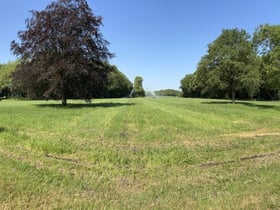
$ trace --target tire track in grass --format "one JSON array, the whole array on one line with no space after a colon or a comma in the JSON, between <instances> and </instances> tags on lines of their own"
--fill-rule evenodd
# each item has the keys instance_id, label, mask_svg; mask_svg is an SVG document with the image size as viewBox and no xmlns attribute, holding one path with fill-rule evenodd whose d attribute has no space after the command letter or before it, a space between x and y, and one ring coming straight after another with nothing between
<instances>
[{"instance_id":1,"label":"tire track in grass","mask_svg":"<svg viewBox=\"0 0 280 210\"><path fill-rule=\"evenodd\" d=\"M179 107L174 104L171 106L163 100L159 99L160 100L149 101L147 105L154 108L156 112L161 113L166 116L163 118L171 120L168 126L179 129L185 134L187 139L196 139L207 136L209 139L209 134L212 135L216 134L218 131L215 121L222 121L222 118L215 118L214 122L211 122L211 118L212 118L201 112L193 111L189 109L183 109Z\"/></svg>"},{"instance_id":2,"label":"tire track in grass","mask_svg":"<svg viewBox=\"0 0 280 210\"><path fill-rule=\"evenodd\" d=\"M91 108L86 110L86 112L81 112L80 116L77 116L72 124L69 132L65 134L65 136L81 146L94 147L97 143L101 145L103 144L107 144L109 139L107 135L106 135L112 124L113 120L122 108L122 107L127 105L126 101L122 100L115 99L117 105L114 106L110 99L104 100L99 100L95 100L96 105Z\"/></svg>"},{"instance_id":3,"label":"tire track in grass","mask_svg":"<svg viewBox=\"0 0 280 210\"><path fill-rule=\"evenodd\" d=\"M261 154L257 154L250 156L245 156L235 160L230 160L217 162L213 162L203 163L198 166L202 167L212 167L221 165L228 164L236 163L240 161L246 161L256 159L261 159L266 158L271 156L275 156L280 154L280 150L278 151L267 153Z\"/></svg>"},{"instance_id":4,"label":"tire track in grass","mask_svg":"<svg viewBox=\"0 0 280 210\"><path fill-rule=\"evenodd\" d=\"M170 129L174 123L173 121L171 124L169 119L164 116L162 112L157 112L158 110L150 106L148 100L144 98L145 99L137 99L137 106L133 107L127 118L127 127L134 140L142 142L150 142L162 140L165 141L169 136L174 134Z\"/></svg>"},{"instance_id":5,"label":"tire track in grass","mask_svg":"<svg viewBox=\"0 0 280 210\"><path fill-rule=\"evenodd\" d=\"M110 114L103 125L104 125L103 134L103 138L110 140L116 139L120 139L119 138L121 134L124 121L125 117L127 113L127 107L116 107L118 108L114 108L114 114Z\"/></svg>"},{"instance_id":6,"label":"tire track in grass","mask_svg":"<svg viewBox=\"0 0 280 210\"><path fill-rule=\"evenodd\" d=\"M222 107L211 106L200 103L196 100L173 100L164 98L160 99L156 100L150 100L150 105L156 107L158 111L162 111L168 113L172 116L176 116L180 120L181 124L179 124L186 132L186 134L191 134L191 136L196 139L198 137L201 139L207 138L209 141L209 138L215 139L219 139L220 136L229 132L244 132L250 130L255 130L256 125L250 122L250 119L247 119L246 116L240 115L240 111L236 110L236 108L228 110L226 107ZM244 123L235 123L241 121ZM196 135L194 136L192 134Z\"/></svg>"},{"instance_id":7,"label":"tire track in grass","mask_svg":"<svg viewBox=\"0 0 280 210\"><path fill-rule=\"evenodd\" d=\"M220 156L220 159L224 157L223 153L226 152L227 154L229 152L233 153L241 147L234 148L236 147L230 148L224 145L228 145L232 144L228 138L221 138L221 135L217 134L211 135L208 130L205 131L205 139L203 135L195 136L187 135L193 133L187 131L185 134L188 141L188 147L192 145L190 142L194 142L194 144L200 147L204 151L211 151L216 151L215 153L210 155L214 158ZM176 125L179 125L191 122L192 120L185 119L185 117L180 114L182 110L175 107L173 109L167 104L169 103L163 103L159 100L151 100L145 105L152 107L159 112L164 112L169 114L171 119L172 116L176 116L174 120L178 119L181 121ZM195 129L194 135L198 135L198 130L202 130L204 129L199 127L206 123L201 120L201 123L197 123L197 121L192 121L196 124L200 126L190 126ZM256 155L251 155L248 152L248 156L239 158L241 160L245 160L257 158L260 158L264 155L260 154ZM224 161L226 163L230 162L235 162L235 160ZM187 110L187 112L193 113L193 110ZM223 162L218 162L218 165L225 163ZM179 128L185 129L185 127L183 126ZM252 150L248 146L247 150ZM210 157L206 157L202 159L207 159ZM201 151L197 150L198 153L201 153ZM257 135L260 136L267 136L265 135ZM194 115L200 115L200 113ZM277 136L280 134L277 132ZM206 115L204 113L201 115ZM276 135L274 132L273 135ZM166 101L161 100L164 102Z\"/></svg>"}]
</instances>

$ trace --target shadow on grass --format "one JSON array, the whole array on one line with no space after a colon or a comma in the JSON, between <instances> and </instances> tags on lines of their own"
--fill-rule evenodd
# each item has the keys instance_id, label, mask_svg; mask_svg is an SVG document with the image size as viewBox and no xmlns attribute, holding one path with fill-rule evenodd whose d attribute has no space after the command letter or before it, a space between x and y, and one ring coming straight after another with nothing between
<instances>
[{"instance_id":1,"label":"shadow on grass","mask_svg":"<svg viewBox=\"0 0 280 210\"><path fill-rule=\"evenodd\" d=\"M81 104L73 104L69 103L65 106L63 106L60 104L40 104L34 105L38 107L49 108L53 108L70 109L87 108L98 108L96 107L111 108L116 107L127 106L136 105L133 103L115 103L112 102L108 103L93 103Z\"/></svg>"},{"instance_id":2,"label":"shadow on grass","mask_svg":"<svg viewBox=\"0 0 280 210\"><path fill-rule=\"evenodd\" d=\"M4 127L0 127L0 133L5 131L6 129Z\"/></svg>"},{"instance_id":3,"label":"shadow on grass","mask_svg":"<svg viewBox=\"0 0 280 210\"><path fill-rule=\"evenodd\" d=\"M280 107L279 106L269 105L261 104L257 104L249 102L239 102L241 101L237 102L234 104L238 104L250 107L254 107L264 109L275 109L280 110ZM214 104L232 104L232 102L230 101L212 101L210 102L200 102L203 104L211 104L209 105Z\"/></svg>"}]
</instances>

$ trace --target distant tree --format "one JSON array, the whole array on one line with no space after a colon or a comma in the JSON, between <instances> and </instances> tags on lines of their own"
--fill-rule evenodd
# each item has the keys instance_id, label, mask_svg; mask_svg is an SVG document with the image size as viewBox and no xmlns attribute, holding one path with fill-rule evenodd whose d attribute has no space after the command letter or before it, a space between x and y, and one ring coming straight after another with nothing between
<instances>
[{"instance_id":1,"label":"distant tree","mask_svg":"<svg viewBox=\"0 0 280 210\"><path fill-rule=\"evenodd\" d=\"M231 97L233 103L235 103L236 95L238 91L245 91L251 97L255 94L259 87L260 79L259 67L256 54L249 36L246 30L232 29L230 30L223 30L221 35L212 43L208 47L208 53L201 60L198 66L197 73L197 80L199 81L202 91L210 93L220 96L226 93Z\"/></svg>"},{"instance_id":2,"label":"distant tree","mask_svg":"<svg viewBox=\"0 0 280 210\"><path fill-rule=\"evenodd\" d=\"M0 65L0 96L4 97L9 97L12 93L12 80L11 76L14 71L16 70L16 65L17 67L18 63L17 61L13 62L9 62L5 64Z\"/></svg>"},{"instance_id":3,"label":"distant tree","mask_svg":"<svg viewBox=\"0 0 280 210\"><path fill-rule=\"evenodd\" d=\"M154 91L155 95L158 96L174 96L181 97L182 94L181 91L172 89L166 89L162 90Z\"/></svg>"},{"instance_id":4,"label":"distant tree","mask_svg":"<svg viewBox=\"0 0 280 210\"><path fill-rule=\"evenodd\" d=\"M99 29L102 24L102 18L99 16L95 16L85 0L58 0L51 3L42 11L32 11L32 17L26 20L27 31L20 31L18 34L21 43L11 42L11 48L12 52L19 57L21 62L17 70L13 76L15 82L26 89L28 95L41 94L45 97L50 98L60 98L62 101L62 105L66 105L69 98L83 98L88 99L100 94L104 89L107 72L103 65L112 55L107 48L108 42L103 37Z\"/></svg>"},{"instance_id":5,"label":"distant tree","mask_svg":"<svg viewBox=\"0 0 280 210\"><path fill-rule=\"evenodd\" d=\"M261 90L268 94L271 99L276 99L280 90L280 25L271 25L265 24L267 25L261 25L255 30L253 41L257 51L261 59L261 67L262 81Z\"/></svg>"},{"instance_id":6,"label":"distant tree","mask_svg":"<svg viewBox=\"0 0 280 210\"><path fill-rule=\"evenodd\" d=\"M137 76L134 81L133 93L133 97L145 97L145 90L143 88L142 81L143 83L143 78L139 76Z\"/></svg>"},{"instance_id":7,"label":"distant tree","mask_svg":"<svg viewBox=\"0 0 280 210\"><path fill-rule=\"evenodd\" d=\"M115 98L128 97L130 93L132 90L132 84L126 76L121 72L120 72L116 66L108 64L106 64L107 68L109 69L109 73L107 78L105 94L105 97L110 98Z\"/></svg>"}]
</instances>

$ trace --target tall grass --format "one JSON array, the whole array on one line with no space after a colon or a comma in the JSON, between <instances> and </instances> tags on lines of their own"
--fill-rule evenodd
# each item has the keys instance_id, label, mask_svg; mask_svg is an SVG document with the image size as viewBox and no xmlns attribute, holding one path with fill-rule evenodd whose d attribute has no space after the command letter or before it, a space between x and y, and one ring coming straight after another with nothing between
<instances>
[{"instance_id":1,"label":"tall grass","mask_svg":"<svg viewBox=\"0 0 280 210\"><path fill-rule=\"evenodd\" d=\"M92 104L87 104L82 101L72 100L68 107L61 107L57 101L28 101L6 100L0 103L0 209L212 209L280 209L280 140L280 102L239 102L233 106L229 101L174 98L166 98L118 99L94 100Z\"/></svg>"}]
</instances>

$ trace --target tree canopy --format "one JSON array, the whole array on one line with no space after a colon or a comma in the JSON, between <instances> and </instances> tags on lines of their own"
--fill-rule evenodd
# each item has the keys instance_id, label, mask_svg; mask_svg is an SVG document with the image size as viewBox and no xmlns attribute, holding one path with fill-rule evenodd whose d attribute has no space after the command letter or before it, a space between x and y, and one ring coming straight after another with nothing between
<instances>
[{"instance_id":1,"label":"tree canopy","mask_svg":"<svg viewBox=\"0 0 280 210\"><path fill-rule=\"evenodd\" d=\"M230 97L234 104L237 93L240 95L245 95L251 99L257 92L260 85L261 78L260 71L259 59L249 35L245 30L234 29L227 29L223 30L220 36L210 44L208 46L207 54L202 57L194 74L186 75L186 77L181 80L181 87L183 91L183 95L189 97L204 96L208 97L223 98Z\"/></svg>"},{"instance_id":2,"label":"tree canopy","mask_svg":"<svg viewBox=\"0 0 280 210\"><path fill-rule=\"evenodd\" d=\"M205 62L201 62L198 68L198 77L206 77L205 87L211 90L211 89L224 90L230 95L234 104L235 100L237 91L245 90L249 96L253 96L259 85L260 76L258 67L255 66L256 62L256 55L253 46L249 40L250 36L248 34L245 30L231 29L233 30L223 30L221 35L211 44L208 47L208 54L203 58Z\"/></svg>"},{"instance_id":3,"label":"tree canopy","mask_svg":"<svg viewBox=\"0 0 280 210\"><path fill-rule=\"evenodd\" d=\"M196 74L188 74L181 80L181 84L180 88L182 89L182 96L185 97L201 97L201 88L199 88L197 83Z\"/></svg>"},{"instance_id":4,"label":"tree canopy","mask_svg":"<svg viewBox=\"0 0 280 210\"><path fill-rule=\"evenodd\" d=\"M12 93L12 80L11 75L16 69L17 64L18 66L18 62L16 61L14 62L10 62L3 64L0 65L0 96L3 97L7 97L11 95Z\"/></svg>"},{"instance_id":5,"label":"tree canopy","mask_svg":"<svg viewBox=\"0 0 280 210\"><path fill-rule=\"evenodd\" d=\"M280 89L280 25L271 25L265 24L267 25L260 25L256 30L254 34L253 42L256 49L261 59L261 67L262 82L261 89L263 95L269 95L269 99L274 99L278 97L278 93Z\"/></svg>"},{"instance_id":6,"label":"tree canopy","mask_svg":"<svg viewBox=\"0 0 280 210\"><path fill-rule=\"evenodd\" d=\"M143 82L143 78L139 76L136 76L134 81L133 92L132 96L135 97L145 97L145 91L142 84Z\"/></svg>"},{"instance_id":7,"label":"tree canopy","mask_svg":"<svg viewBox=\"0 0 280 210\"><path fill-rule=\"evenodd\" d=\"M60 98L65 106L68 98L83 98L88 99L100 94L104 89L106 79L108 72L104 67L103 63L113 56L109 51L107 47L109 42L104 39L99 29L102 24L102 18L99 16L95 16L85 0L58 0L48 5L44 11L31 11L32 17L26 20L26 30L18 32L18 36L21 42L19 44L12 40L11 49L14 54L18 56L21 62L13 76L14 82L26 90L27 94L31 96L41 95L48 98Z\"/></svg>"},{"instance_id":8,"label":"tree canopy","mask_svg":"<svg viewBox=\"0 0 280 210\"><path fill-rule=\"evenodd\" d=\"M181 96L182 92L181 94L181 91L172 89L163 89L165 90L160 90L154 91L154 94L157 96L179 96L177 97Z\"/></svg>"},{"instance_id":9,"label":"tree canopy","mask_svg":"<svg viewBox=\"0 0 280 210\"><path fill-rule=\"evenodd\" d=\"M132 91L133 86L132 84L126 76L120 71L118 69L116 66L108 64L106 64L106 65L109 70L109 72L106 83L106 90L104 96L104 97L109 98L115 98L128 97L131 91Z\"/></svg>"}]
</instances>

